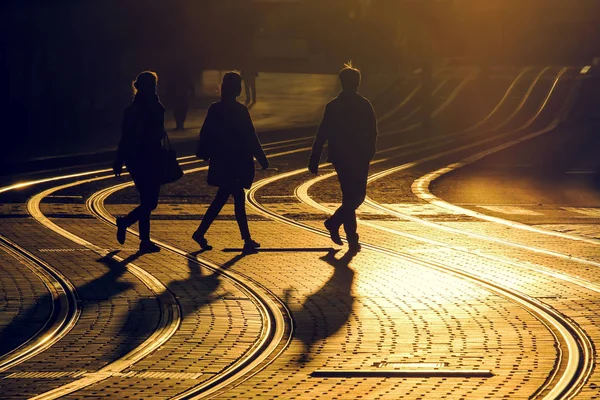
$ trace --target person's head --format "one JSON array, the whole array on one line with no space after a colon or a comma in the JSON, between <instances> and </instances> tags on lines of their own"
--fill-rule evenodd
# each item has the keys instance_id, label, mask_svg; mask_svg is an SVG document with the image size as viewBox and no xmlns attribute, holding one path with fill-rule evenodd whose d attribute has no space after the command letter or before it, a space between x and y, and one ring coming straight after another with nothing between
<instances>
[{"instance_id":1,"label":"person's head","mask_svg":"<svg viewBox=\"0 0 600 400\"><path fill-rule=\"evenodd\" d=\"M221 85L221 97L224 99L234 99L241 94L242 86L242 80L240 74L236 71L232 71L226 73L223 77Z\"/></svg>"},{"instance_id":2,"label":"person's head","mask_svg":"<svg viewBox=\"0 0 600 400\"><path fill-rule=\"evenodd\" d=\"M361 73L357 68L353 67L351 63L346 63L348 64L344 64L344 68L339 72L338 77L342 87L342 90L346 92L355 92L357 91L361 81Z\"/></svg>"},{"instance_id":3,"label":"person's head","mask_svg":"<svg viewBox=\"0 0 600 400\"><path fill-rule=\"evenodd\" d=\"M158 80L158 76L155 72L151 71L143 71L138 75L133 83L132 82L134 96L138 93L147 94L152 94L156 93L157 86Z\"/></svg>"}]
</instances>

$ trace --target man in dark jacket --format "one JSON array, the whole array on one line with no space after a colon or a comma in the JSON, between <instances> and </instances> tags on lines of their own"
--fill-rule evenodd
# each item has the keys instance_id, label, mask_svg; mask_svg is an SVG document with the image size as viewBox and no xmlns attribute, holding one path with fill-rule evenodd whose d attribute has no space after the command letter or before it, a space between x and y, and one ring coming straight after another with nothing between
<instances>
[{"instance_id":1,"label":"man in dark jacket","mask_svg":"<svg viewBox=\"0 0 600 400\"><path fill-rule=\"evenodd\" d=\"M325 114L319 126L310 157L308 168L312 174L317 174L322 150L326 142L328 146L328 159L333 165L337 173L342 193L342 204L329 219L324 222L333 242L342 245L339 229L343 224L350 249L354 251L360 250L359 237L357 233L356 209L361 205L365 198L369 165L374 156L376 149L377 125L376 117L371 103L357 92L361 78L360 72L349 64L338 73L342 88L342 92L326 106Z\"/></svg>"}]
</instances>

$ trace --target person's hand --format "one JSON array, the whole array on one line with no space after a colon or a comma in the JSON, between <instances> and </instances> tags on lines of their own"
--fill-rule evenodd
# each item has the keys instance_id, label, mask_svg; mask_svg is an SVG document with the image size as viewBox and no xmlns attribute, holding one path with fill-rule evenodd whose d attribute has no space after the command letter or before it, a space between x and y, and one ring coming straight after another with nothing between
<instances>
[{"instance_id":1,"label":"person's hand","mask_svg":"<svg viewBox=\"0 0 600 400\"><path fill-rule=\"evenodd\" d=\"M308 169L312 174L317 175L318 171L318 163L312 162L310 162L308 166Z\"/></svg>"},{"instance_id":2,"label":"person's hand","mask_svg":"<svg viewBox=\"0 0 600 400\"><path fill-rule=\"evenodd\" d=\"M113 171L115 175L115 177L119 177L122 174L123 166L122 162L120 162L116 160L113 165Z\"/></svg>"}]
</instances>

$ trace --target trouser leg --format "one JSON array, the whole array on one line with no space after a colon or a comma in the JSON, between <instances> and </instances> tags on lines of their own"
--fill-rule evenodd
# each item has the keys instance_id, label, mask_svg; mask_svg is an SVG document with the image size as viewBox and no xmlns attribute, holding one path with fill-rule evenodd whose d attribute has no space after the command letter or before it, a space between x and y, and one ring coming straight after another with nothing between
<instances>
[{"instance_id":1,"label":"trouser leg","mask_svg":"<svg viewBox=\"0 0 600 400\"><path fill-rule=\"evenodd\" d=\"M342 203L342 205L341 206L337 208L333 215L328 219L328 223L330 224L332 228L337 229L343 224L345 217L344 219L345 212L345 208Z\"/></svg>"},{"instance_id":2,"label":"trouser leg","mask_svg":"<svg viewBox=\"0 0 600 400\"><path fill-rule=\"evenodd\" d=\"M150 213L157 207L160 190L160 185L156 183L144 180L134 179L135 186L139 193L140 199L140 205L138 206L123 218L123 219L128 227L139 221L139 231L141 240L149 240L150 232Z\"/></svg>"},{"instance_id":3,"label":"trouser leg","mask_svg":"<svg viewBox=\"0 0 600 400\"><path fill-rule=\"evenodd\" d=\"M180 105L174 109L174 117L176 124L177 129L182 129L184 128L184 124L187 116L187 110L188 112L187 106L183 105Z\"/></svg>"},{"instance_id":4,"label":"trouser leg","mask_svg":"<svg viewBox=\"0 0 600 400\"><path fill-rule=\"evenodd\" d=\"M366 190L368 174L368 164L366 165L355 165L348 167L343 167L337 166L336 169L342 193L342 204L333 217L336 222L339 221L343 224L347 239L351 242L358 242L356 210L363 202L366 196Z\"/></svg>"},{"instance_id":5,"label":"trouser leg","mask_svg":"<svg viewBox=\"0 0 600 400\"><path fill-rule=\"evenodd\" d=\"M349 241L357 241L357 229L356 210L363 202L366 196L366 184L363 191L360 181L356 180L351 187L346 186L343 194L342 207L343 211L342 215L344 230Z\"/></svg>"},{"instance_id":6,"label":"trouser leg","mask_svg":"<svg viewBox=\"0 0 600 400\"><path fill-rule=\"evenodd\" d=\"M134 224L139 221L139 217L141 212L141 205L135 208L125 216L123 217L123 221L125 221L127 227L128 227Z\"/></svg>"},{"instance_id":7,"label":"trouser leg","mask_svg":"<svg viewBox=\"0 0 600 400\"><path fill-rule=\"evenodd\" d=\"M245 205L245 194L243 188L236 188L232 190L232 194L234 199L234 207L236 220L243 240L249 240L251 237L248 224Z\"/></svg>"},{"instance_id":8,"label":"trouser leg","mask_svg":"<svg viewBox=\"0 0 600 400\"><path fill-rule=\"evenodd\" d=\"M348 206L343 200L344 198L344 191L346 190L348 178L346 169L338 165L334 165L340 185L342 192L342 204L336 210L332 216L328 219L328 223L330 224L333 229L339 229L347 218L346 216L348 212L347 210Z\"/></svg>"},{"instance_id":9,"label":"trouser leg","mask_svg":"<svg viewBox=\"0 0 600 400\"><path fill-rule=\"evenodd\" d=\"M211 204L207 210L197 230L201 235L205 234L226 203L229 197L230 193L229 189L223 188L219 188L216 195Z\"/></svg>"},{"instance_id":10,"label":"trouser leg","mask_svg":"<svg viewBox=\"0 0 600 400\"><path fill-rule=\"evenodd\" d=\"M140 192L140 197L141 203L138 208L140 240L145 241L150 240L150 220L151 212L157 208L160 189L160 185L152 182L151 184L145 185Z\"/></svg>"}]
</instances>

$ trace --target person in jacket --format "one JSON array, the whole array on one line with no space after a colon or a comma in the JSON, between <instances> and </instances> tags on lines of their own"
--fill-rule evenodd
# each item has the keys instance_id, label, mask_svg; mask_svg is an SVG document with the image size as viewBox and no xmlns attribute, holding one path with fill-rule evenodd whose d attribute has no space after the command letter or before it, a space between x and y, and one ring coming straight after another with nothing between
<instances>
[{"instance_id":1,"label":"person in jacket","mask_svg":"<svg viewBox=\"0 0 600 400\"><path fill-rule=\"evenodd\" d=\"M360 71L348 64L339 72L339 78L342 88L341 93L327 105L314 142L309 160L308 168L311 173L317 174L323 147L327 142L328 148L328 159L333 165L337 173L342 193L342 204L324 224L333 242L342 245L339 230L343 224L350 250L358 252L361 248L357 231L356 210L365 199L369 166L376 152L377 120L371 103L357 92L361 79Z\"/></svg>"},{"instance_id":2,"label":"person in jacket","mask_svg":"<svg viewBox=\"0 0 600 400\"><path fill-rule=\"evenodd\" d=\"M120 177L124 163L133 180L140 197L140 205L124 217L117 218L117 239L120 244L125 244L127 228L139 221L140 247L140 253L150 253L160 251L159 247L150 241L150 214L157 207L161 183L160 158L162 154L162 142L164 135L164 117L165 109L161 103L157 94L158 75L151 71L144 71L138 75L133 84L134 100L125 110L122 125L122 137L118 147L117 154L113 167L115 175Z\"/></svg>"},{"instance_id":3,"label":"person in jacket","mask_svg":"<svg viewBox=\"0 0 600 400\"><path fill-rule=\"evenodd\" d=\"M241 94L242 78L237 72L228 72L223 76L221 88L221 100L211 105L208 110L206 118L200 132L197 156L210 162L207 179L209 185L218 187L217 194L205 214L198 228L191 237L204 249L208 250L212 249L205 237L207 231L231 195L234 200L235 215L244 244L243 253L254 253L260 244L252 239L248 225L245 206L245 190L251 187L255 175L254 158L258 160L263 169L268 168L269 164L256 133L248 108L235 99Z\"/></svg>"}]
</instances>

